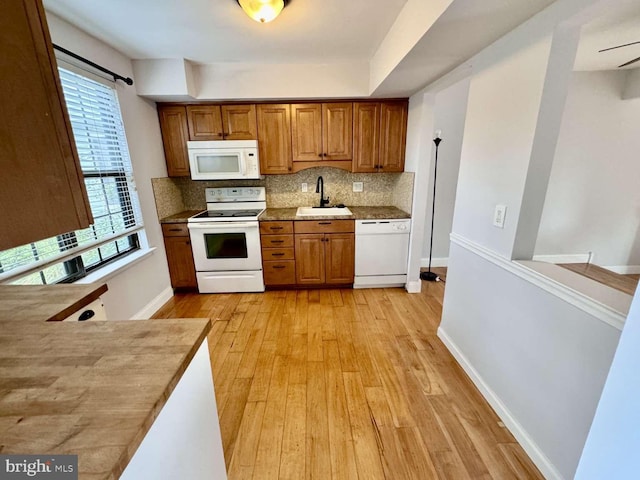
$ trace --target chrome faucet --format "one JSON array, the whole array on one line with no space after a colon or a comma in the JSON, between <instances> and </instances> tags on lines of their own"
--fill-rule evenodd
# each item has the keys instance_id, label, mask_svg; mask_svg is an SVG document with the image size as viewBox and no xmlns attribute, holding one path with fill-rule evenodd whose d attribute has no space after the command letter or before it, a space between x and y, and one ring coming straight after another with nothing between
<instances>
[{"instance_id":1,"label":"chrome faucet","mask_svg":"<svg viewBox=\"0 0 640 480\"><path fill-rule=\"evenodd\" d=\"M317 180L316 189L316 193L320 193L320 201L319 208L324 208L330 201L329 197L328 196L325 200L324 195L324 184L323 177L319 176Z\"/></svg>"}]
</instances>

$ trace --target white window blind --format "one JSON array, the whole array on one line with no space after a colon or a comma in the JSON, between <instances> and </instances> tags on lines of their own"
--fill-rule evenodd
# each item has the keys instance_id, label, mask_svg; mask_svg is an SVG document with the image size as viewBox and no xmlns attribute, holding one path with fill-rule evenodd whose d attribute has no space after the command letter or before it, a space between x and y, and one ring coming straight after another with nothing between
<instances>
[{"instance_id":1,"label":"white window blind","mask_svg":"<svg viewBox=\"0 0 640 480\"><path fill-rule=\"evenodd\" d=\"M137 238L131 238L131 234L143 226L120 108L115 88L61 68L59 72L91 208L94 218L94 224L87 228L5 251L0 253L0 279L22 273L32 273L21 278L17 283L53 283L78 274L75 270L90 270L137 247ZM42 265L43 271L33 271ZM68 259L74 259L73 265L69 264Z\"/></svg>"}]
</instances>

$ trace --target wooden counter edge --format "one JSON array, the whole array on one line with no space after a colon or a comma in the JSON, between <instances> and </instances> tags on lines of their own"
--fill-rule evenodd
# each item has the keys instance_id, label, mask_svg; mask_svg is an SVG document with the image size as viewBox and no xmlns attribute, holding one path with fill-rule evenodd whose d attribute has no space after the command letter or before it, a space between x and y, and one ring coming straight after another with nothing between
<instances>
[{"instance_id":1,"label":"wooden counter edge","mask_svg":"<svg viewBox=\"0 0 640 480\"><path fill-rule=\"evenodd\" d=\"M167 385L162 394L158 399L143 422L140 429L129 445L123 452L111 471L107 478L117 480L121 475L135 454L140 445L172 393L203 342L207 337L212 327L211 320L203 318L192 318L184 319L155 319L147 320L152 322L167 320L191 321L198 320L206 320L206 323L197 339L194 343Z\"/></svg>"}]
</instances>

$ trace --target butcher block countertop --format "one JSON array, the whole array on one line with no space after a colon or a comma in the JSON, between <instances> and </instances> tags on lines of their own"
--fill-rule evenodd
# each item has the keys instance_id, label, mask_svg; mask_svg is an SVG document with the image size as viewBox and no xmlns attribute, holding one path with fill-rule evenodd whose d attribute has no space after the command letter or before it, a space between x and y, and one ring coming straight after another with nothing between
<instances>
[{"instance_id":1,"label":"butcher block countertop","mask_svg":"<svg viewBox=\"0 0 640 480\"><path fill-rule=\"evenodd\" d=\"M67 294L70 302L78 302L70 292L75 286L80 296L86 287L69 285L68 288L34 287L33 292L23 293L23 307L11 314L4 301L17 302L19 295L17 289L0 287L0 422L0 454L77 454L79 459L79 476L80 480L117 479L126 467L211 328L210 319L100 321L90 322L46 322L56 308L73 308L62 300ZM57 307L45 308L52 296Z\"/></svg>"},{"instance_id":2,"label":"butcher block countertop","mask_svg":"<svg viewBox=\"0 0 640 480\"><path fill-rule=\"evenodd\" d=\"M43 286L33 285L0 285L0 321L8 320L17 321L32 320L43 321L61 321L95 300L107 290L107 284L70 285L60 284Z\"/></svg>"},{"instance_id":3,"label":"butcher block countertop","mask_svg":"<svg viewBox=\"0 0 640 480\"><path fill-rule=\"evenodd\" d=\"M410 215L397 207L389 206L380 206L376 207L362 206L347 206L353 215L345 215L326 217L328 216L296 216L297 208L268 208L259 216L259 221L279 221L302 220L323 220L332 219L336 220L347 219L363 220L382 219L409 219Z\"/></svg>"}]
</instances>

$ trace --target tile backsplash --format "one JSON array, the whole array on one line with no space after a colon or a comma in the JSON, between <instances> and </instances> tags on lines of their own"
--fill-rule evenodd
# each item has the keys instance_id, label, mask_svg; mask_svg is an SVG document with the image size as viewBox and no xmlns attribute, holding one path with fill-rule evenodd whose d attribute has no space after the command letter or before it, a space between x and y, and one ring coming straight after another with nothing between
<instances>
[{"instance_id":1,"label":"tile backsplash","mask_svg":"<svg viewBox=\"0 0 640 480\"><path fill-rule=\"evenodd\" d=\"M266 186L267 208L281 208L316 205L319 201L319 194L315 193L317 177L323 176L325 196L329 196L331 205L340 203L350 206L394 206L410 214L413 195L414 172L394 173L352 173L329 167L314 167L294 174L282 175L268 175L260 180L212 181L195 181L188 178L154 178L152 182L159 219L187 210L202 210L206 208L204 189L208 187L243 186ZM363 191L357 193L352 191L352 182L363 182ZM308 183L308 192L304 194L301 190L302 183Z\"/></svg>"}]
</instances>

